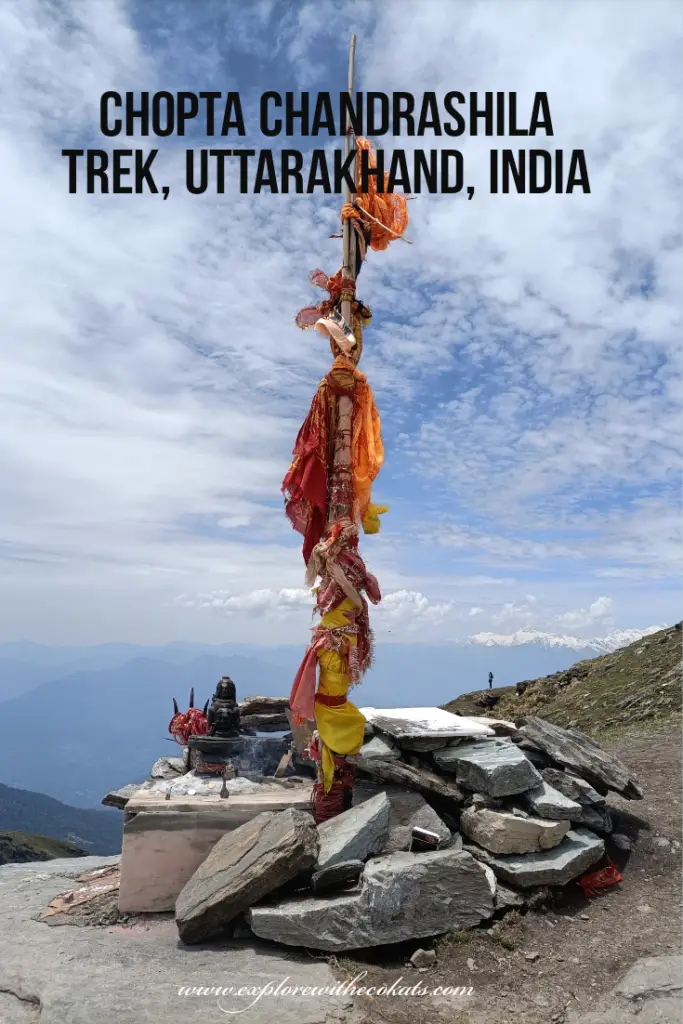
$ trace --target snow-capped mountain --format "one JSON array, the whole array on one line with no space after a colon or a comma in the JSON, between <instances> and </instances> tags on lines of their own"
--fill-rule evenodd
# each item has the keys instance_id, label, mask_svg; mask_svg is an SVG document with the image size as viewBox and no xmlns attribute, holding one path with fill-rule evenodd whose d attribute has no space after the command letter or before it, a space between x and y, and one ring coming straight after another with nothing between
<instances>
[{"instance_id":1,"label":"snow-capped mountain","mask_svg":"<svg viewBox=\"0 0 683 1024\"><path fill-rule=\"evenodd\" d=\"M578 650L593 650L602 654L613 652L634 642L641 638L655 633L668 627L659 625L638 629L628 629L616 630L603 637L591 638L582 638L565 635L560 635L531 630L520 630L508 635L485 632L478 633L469 637L469 643L485 646L495 646L508 647L526 644L540 644L547 647L556 647Z\"/></svg>"}]
</instances>

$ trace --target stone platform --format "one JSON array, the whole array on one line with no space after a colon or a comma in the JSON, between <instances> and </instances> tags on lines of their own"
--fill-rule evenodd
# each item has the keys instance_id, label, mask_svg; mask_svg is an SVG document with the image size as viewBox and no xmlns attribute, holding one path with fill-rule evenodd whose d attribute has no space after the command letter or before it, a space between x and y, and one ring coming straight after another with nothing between
<instances>
[{"instance_id":1,"label":"stone platform","mask_svg":"<svg viewBox=\"0 0 683 1024\"><path fill-rule=\"evenodd\" d=\"M126 805L126 820L123 830L119 908L123 913L166 912L174 909L177 896L220 838L264 811L280 811L289 808L310 810L312 785L308 780L290 786L262 785L258 792L232 793L226 800L218 795L189 795L175 796L168 800L161 794L142 789L131 796Z\"/></svg>"}]
</instances>

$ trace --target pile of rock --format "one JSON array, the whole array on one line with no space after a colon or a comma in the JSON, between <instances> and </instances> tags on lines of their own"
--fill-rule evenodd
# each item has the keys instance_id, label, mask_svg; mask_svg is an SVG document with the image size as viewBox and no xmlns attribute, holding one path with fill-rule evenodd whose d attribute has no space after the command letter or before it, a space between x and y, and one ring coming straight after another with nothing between
<instances>
[{"instance_id":1,"label":"pile of rock","mask_svg":"<svg viewBox=\"0 0 683 1024\"><path fill-rule=\"evenodd\" d=\"M298 809L264 813L221 838L177 898L176 919L181 939L189 944L246 924L256 936L291 945L338 951L399 942L477 926L498 912L533 901L544 886L565 886L601 861L612 825L605 797L610 789L631 800L643 797L639 786L626 767L585 735L530 716L519 727L502 720L457 716L438 709L363 710L368 722L365 744L356 759L359 773L353 808L316 828L311 815ZM430 840L435 849L417 853L414 830Z\"/></svg>"}]
</instances>

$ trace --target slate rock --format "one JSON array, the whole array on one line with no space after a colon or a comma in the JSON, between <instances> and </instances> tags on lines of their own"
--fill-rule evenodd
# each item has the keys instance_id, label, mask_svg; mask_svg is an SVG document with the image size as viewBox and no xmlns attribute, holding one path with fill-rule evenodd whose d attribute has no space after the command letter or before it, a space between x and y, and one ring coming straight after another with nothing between
<instances>
[{"instance_id":1,"label":"slate rock","mask_svg":"<svg viewBox=\"0 0 683 1024\"><path fill-rule=\"evenodd\" d=\"M398 759L401 755L399 750L395 744L387 738L379 735L375 735L360 748L359 756L366 759L378 758L389 759Z\"/></svg>"},{"instance_id":2,"label":"slate rock","mask_svg":"<svg viewBox=\"0 0 683 1024\"><path fill-rule=\"evenodd\" d=\"M427 950L420 948L415 951L410 958L410 962L412 966L418 969L433 967L437 961L437 953L433 950Z\"/></svg>"},{"instance_id":3,"label":"slate rock","mask_svg":"<svg viewBox=\"0 0 683 1024\"><path fill-rule=\"evenodd\" d=\"M289 707L289 697L252 696L248 696L238 703L241 718L248 718L253 715L272 714L281 714L285 715Z\"/></svg>"},{"instance_id":4,"label":"slate rock","mask_svg":"<svg viewBox=\"0 0 683 1024\"><path fill-rule=\"evenodd\" d=\"M605 804L605 797L597 792L590 784L580 777L558 769L548 768L540 771L544 780L571 800L583 806L594 806L602 808Z\"/></svg>"},{"instance_id":5,"label":"slate rock","mask_svg":"<svg viewBox=\"0 0 683 1024\"><path fill-rule=\"evenodd\" d=\"M109 791L101 801L104 806L109 806L121 809L125 809L128 800L144 786L144 782L126 785L117 790Z\"/></svg>"},{"instance_id":6,"label":"slate rock","mask_svg":"<svg viewBox=\"0 0 683 1024\"><path fill-rule=\"evenodd\" d=\"M492 867L497 877L510 884L523 889L545 885L559 886L564 885L581 875L604 855L604 841L585 829L577 829L568 831L558 847L535 854L509 856L488 854L485 863Z\"/></svg>"},{"instance_id":7,"label":"slate rock","mask_svg":"<svg viewBox=\"0 0 683 1024\"><path fill-rule=\"evenodd\" d=\"M456 782L442 777L423 767L416 768L399 760L373 758L367 759L358 755L355 759L358 771L380 781L393 783L416 791L435 795L458 804L464 802L465 794Z\"/></svg>"},{"instance_id":8,"label":"slate rock","mask_svg":"<svg viewBox=\"0 0 683 1024\"><path fill-rule=\"evenodd\" d=\"M496 910L522 909L526 903L525 898L523 894L498 882L495 895L495 906Z\"/></svg>"},{"instance_id":9,"label":"slate rock","mask_svg":"<svg viewBox=\"0 0 683 1024\"><path fill-rule=\"evenodd\" d=\"M303 810L289 809L281 812L264 812L221 838L182 890L176 902L176 921L180 937L184 943L197 943L220 933L231 921L255 902L315 864L319 849L318 835L312 816Z\"/></svg>"},{"instance_id":10,"label":"slate rock","mask_svg":"<svg viewBox=\"0 0 683 1024\"><path fill-rule=\"evenodd\" d=\"M316 870L319 871L340 862L356 859L363 861L381 850L389 837L391 810L391 805L386 793L381 792L370 799L318 825L318 834L320 847Z\"/></svg>"},{"instance_id":11,"label":"slate rock","mask_svg":"<svg viewBox=\"0 0 683 1024\"><path fill-rule=\"evenodd\" d=\"M467 854L446 849L417 855L401 852L377 858L366 865L360 892L347 895L290 900L277 904L264 904L252 907L248 916L250 927L257 936L289 945L337 952L417 939L474 926L493 915L494 905L490 885L482 866Z\"/></svg>"},{"instance_id":12,"label":"slate rock","mask_svg":"<svg viewBox=\"0 0 683 1024\"><path fill-rule=\"evenodd\" d=\"M438 707L420 707L392 709L378 709L369 707L359 709L365 718L374 726L375 730L389 735L399 741L417 738L446 740L464 736L487 736L494 734L488 726L482 725L466 717L454 714Z\"/></svg>"},{"instance_id":13,"label":"slate rock","mask_svg":"<svg viewBox=\"0 0 683 1024\"><path fill-rule=\"evenodd\" d=\"M528 716L520 731L523 735L546 753L556 762L587 781L603 794L608 790L613 790L628 799L642 799L643 792L635 778L620 760L602 749L593 739L575 729L564 729L535 716Z\"/></svg>"},{"instance_id":14,"label":"slate rock","mask_svg":"<svg viewBox=\"0 0 683 1024\"><path fill-rule=\"evenodd\" d=\"M519 854L534 853L550 849L559 845L571 827L569 821L559 821L528 817L522 818L510 813L481 808L470 807L463 811L461 818L461 831L479 845L495 854Z\"/></svg>"},{"instance_id":15,"label":"slate rock","mask_svg":"<svg viewBox=\"0 0 683 1024\"><path fill-rule=\"evenodd\" d=\"M481 791L495 797L515 795L539 786L542 781L540 774L517 746L508 740L495 739L463 744L433 753L435 764L444 771L455 773L457 783L470 790Z\"/></svg>"},{"instance_id":16,"label":"slate rock","mask_svg":"<svg viewBox=\"0 0 683 1024\"><path fill-rule=\"evenodd\" d=\"M582 809L579 803L569 798L559 790L550 785L547 781L543 780L538 788L529 791L524 794L523 799L535 814L542 818L557 820L578 820L581 816Z\"/></svg>"},{"instance_id":17,"label":"slate rock","mask_svg":"<svg viewBox=\"0 0 683 1024\"><path fill-rule=\"evenodd\" d=\"M363 862L359 860L350 860L336 863L328 867L314 873L311 879L311 887L314 895L319 895L333 891L345 890L356 887L360 881L364 868Z\"/></svg>"},{"instance_id":18,"label":"slate rock","mask_svg":"<svg viewBox=\"0 0 683 1024\"><path fill-rule=\"evenodd\" d=\"M420 793L391 785L385 791L391 805L390 828L388 837L382 849L382 854L410 850L412 829L418 827L437 834L440 840L440 849L449 846L451 842L451 831Z\"/></svg>"}]
</instances>

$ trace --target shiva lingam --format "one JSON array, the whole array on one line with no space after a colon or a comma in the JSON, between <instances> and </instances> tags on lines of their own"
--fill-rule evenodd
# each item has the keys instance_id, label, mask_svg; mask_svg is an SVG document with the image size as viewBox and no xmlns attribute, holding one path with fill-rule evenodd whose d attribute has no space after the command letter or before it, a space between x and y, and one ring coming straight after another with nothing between
<instances>
[{"instance_id":1,"label":"shiva lingam","mask_svg":"<svg viewBox=\"0 0 683 1024\"><path fill-rule=\"evenodd\" d=\"M229 778L233 778L238 774L254 772L264 775L273 774L287 746L286 741L273 737L257 737L253 729L242 726L235 685L229 676L223 676L217 684L214 695L205 707L206 725L202 732L198 731L188 737L187 741L189 768L194 769L197 774Z\"/></svg>"}]
</instances>

